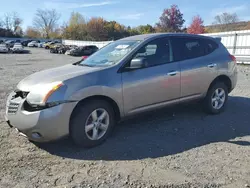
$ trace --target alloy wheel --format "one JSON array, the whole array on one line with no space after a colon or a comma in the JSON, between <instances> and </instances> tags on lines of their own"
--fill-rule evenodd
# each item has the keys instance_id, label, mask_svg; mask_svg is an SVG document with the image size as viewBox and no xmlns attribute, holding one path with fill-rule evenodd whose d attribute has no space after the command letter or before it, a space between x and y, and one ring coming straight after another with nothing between
<instances>
[{"instance_id":1,"label":"alloy wheel","mask_svg":"<svg viewBox=\"0 0 250 188\"><path fill-rule=\"evenodd\" d=\"M226 93L225 93L224 89L220 88L217 88L214 92L212 96L212 98L211 103L212 101L212 107L217 110L219 110L224 105L226 97Z\"/></svg>"},{"instance_id":2,"label":"alloy wheel","mask_svg":"<svg viewBox=\"0 0 250 188\"><path fill-rule=\"evenodd\" d=\"M108 112L105 109L101 108L100 108L95 110L89 115L85 124L85 132L87 136L90 140L98 140L102 138L105 134L106 133L110 123L109 116Z\"/></svg>"}]
</instances>

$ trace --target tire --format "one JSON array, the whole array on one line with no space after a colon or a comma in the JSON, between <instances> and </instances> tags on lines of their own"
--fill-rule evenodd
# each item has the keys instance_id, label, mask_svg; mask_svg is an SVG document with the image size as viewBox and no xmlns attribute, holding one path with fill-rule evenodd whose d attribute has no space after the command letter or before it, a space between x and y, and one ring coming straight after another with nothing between
<instances>
[{"instance_id":1,"label":"tire","mask_svg":"<svg viewBox=\"0 0 250 188\"><path fill-rule=\"evenodd\" d=\"M216 83L210 87L204 100L204 106L203 106L205 111L210 114L218 114L224 111L227 103L228 97L228 89L226 85L222 82L218 82ZM218 91L220 95L220 97L218 96L216 97L216 90L217 91ZM222 97L222 91L224 91L224 97ZM218 106L217 107L216 109L216 102ZM218 98L216 99L214 98ZM213 101L214 99L214 103Z\"/></svg>"},{"instance_id":2,"label":"tire","mask_svg":"<svg viewBox=\"0 0 250 188\"><path fill-rule=\"evenodd\" d=\"M108 138L112 131L114 127L115 123L115 118L114 111L111 105L107 102L103 100L92 100L82 105L78 106L76 110L72 116L70 123L70 135L74 143L79 146L87 148L90 148L101 144ZM102 133L102 128L99 128L97 132L101 137L97 139L93 139L95 126L99 127L97 126L99 125L94 125L93 129L90 129L89 132L86 132L87 126L85 125L89 125L88 127L93 124L93 119L92 112L96 111L97 109L97 117L101 117L99 116L104 112L101 109L106 111L107 115L106 118L109 119L109 122L105 133ZM103 123L105 122L103 119Z\"/></svg>"}]
</instances>

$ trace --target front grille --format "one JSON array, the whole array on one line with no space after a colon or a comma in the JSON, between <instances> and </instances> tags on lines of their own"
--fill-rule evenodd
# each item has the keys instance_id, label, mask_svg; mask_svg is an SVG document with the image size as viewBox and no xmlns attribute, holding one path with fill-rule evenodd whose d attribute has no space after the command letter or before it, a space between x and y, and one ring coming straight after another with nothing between
<instances>
[{"instance_id":1,"label":"front grille","mask_svg":"<svg viewBox=\"0 0 250 188\"><path fill-rule=\"evenodd\" d=\"M10 102L8 106L8 114L15 114L17 112L19 105L19 103L14 102Z\"/></svg>"},{"instance_id":2,"label":"front grille","mask_svg":"<svg viewBox=\"0 0 250 188\"><path fill-rule=\"evenodd\" d=\"M21 97L23 99L25 99L29 93L29 92L22 91L18 90L15 91L16 95L15 94L14 98Z\"/></svg>"}]
</instances>

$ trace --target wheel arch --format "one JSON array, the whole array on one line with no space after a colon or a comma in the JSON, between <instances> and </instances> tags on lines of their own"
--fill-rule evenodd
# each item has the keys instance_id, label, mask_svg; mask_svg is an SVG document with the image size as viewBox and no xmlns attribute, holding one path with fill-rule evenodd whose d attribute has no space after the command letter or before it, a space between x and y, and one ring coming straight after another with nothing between
<instances>
[{"instance_id":1,"label":"wheel arch","mask_svg":"<svg viewBox=\"0 0 250 188\"><path fill-rule=\"evenodd\" d=\"M70 117L70 123L71 121L74 116L74 115L79 107L87 103L88 102L95 100L102 100L107 102L111 105L114 110L115 116L115 120L118 121L120 120L121 116L121 112L118 105L114 100L107 96L103 95L92 95L94 96L90 96L83 99L79 101L73 110Z\"/></svg>"},{"instance_id":2,"label":"wheel arch","mask_svg":"<svg viewBox=\"0 0 250 188\"><path fill-rule=\"evenodd\" d=\"M228 89L228 93L230 93L232 90L232 82L231 80L228 76L224 75L220 75L214 79L211 83L208 89L209 90L214 84L218 82L222 82L226 85Z\"/></svg>"}]
</instances>

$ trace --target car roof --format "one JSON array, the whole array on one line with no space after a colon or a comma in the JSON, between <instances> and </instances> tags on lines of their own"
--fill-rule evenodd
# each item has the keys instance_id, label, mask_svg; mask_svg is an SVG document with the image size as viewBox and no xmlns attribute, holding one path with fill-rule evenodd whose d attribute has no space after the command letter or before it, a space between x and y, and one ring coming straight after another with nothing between
<instances>
[{"instance_id":1,"label":"car roof","mask_svg":"<svg viewBox=\"0 0 250 188\"><path fill-rule=\"evenodd\" d=\"M154 33L152 34L145 34L132 36L121 39L119 40L135 40L142 41L144 40L165 37L172 36L185 37L206 38L214 39L214 38L207 36L191 34L181 33Z\"/></svg>"}]
</instances>

